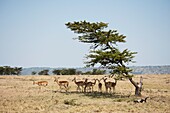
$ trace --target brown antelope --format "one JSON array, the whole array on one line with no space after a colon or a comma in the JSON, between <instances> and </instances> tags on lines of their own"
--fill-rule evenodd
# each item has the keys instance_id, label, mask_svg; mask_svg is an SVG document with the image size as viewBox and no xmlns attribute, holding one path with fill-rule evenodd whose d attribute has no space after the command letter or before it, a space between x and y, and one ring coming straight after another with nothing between
<instances>
[{"instance_id":1,"label":"brown antelope","mask_svg":"<svg viewBox=\"0 0 170 113\"><path fill-rule=\"evenodd\" d=\"M101 80L103 79L98 80L100 79L96 79L98 82L98 91L101 92L102 92L102 85Z\"/></svg>"},{"instance_id":2,"label":"brown antelope","mask_svg":"<svg viewBox=\"0 0 170 113\"><path fill-rule=\"evenodd\" d=\"M37 84L39 86L47 86L48 84L48 82L46 81L39 81L37 82L33 81L33 85Z\"/></svg>"},{"instance_id":3,"label":"brown antelope","mask_svg":"<svg viewBox=\"0 0 170 113\"><path fill-rule=\"evenodd\" d=\"M113 81L112 84L113 91L115 91L115 87L117 83L117 79L116 78L114 83Z\"/></svg>"},{"instance_id":4,"label":"brown antelope","mask_svg":"<svg viewBox=\"0 0 170 113\"><path fill-rule=\"evenodd\" d=\"M91 88L93 93L93 87L96 83L96 79L92 79L95 81L93 82L89 81L88 83L88 79L86 77L85 82L84 92L86 92L87 87L90 92Z\"/></svg>"},{"instance_id":5,"label":"brown antelope","mask_svg":"<svg viewBox=\"0 0 170 113\"><path fill-rule=\"evenodd\" d=\"M84 81L76 81L76 77L74 77L74 79L72 80L77 85L77 93L79 90L83 92L83 88L85 84ZM80 88L80 87L82 87ZM82 89L81 89L82 88Z\"/></svg>"},{"instance_id":6,"label":"brown antelope","mask_svg":"<svg viewBox=\"0 0 170 113\"><path fill-rule=\"evenodd\" d=\"M107 78L103 78L103 80L105 84L106 91L108 94L108 89L110 89L110 93L111 92L112 87L114 92L115 89L115 85L116 87L117 80L115 78L115 82L108 81L107 83L106 79L107 81Z\"/></svg>"},{"instance_id":7,"label":"brown antelope","mask_svg":"<svg viewBox=\"0 0 170 113\"><path fill-rule=\"evenodd\" d=\"M96 83L96 79L95 78L93 83L92 81L92 90L93 92L93 87Z\"/></svg>"},{"instance_id":8,"label":"brown antelope","mask_svg":"<svg viewBox=\"0 0 170 113\"><path fill-rule=\"evenodd\" d=\"M60 92L63 88L61 87L63 86L66 92L67 92L69 84L69 82L65 80L66 81L61 81L57 80L61 77L56 78L56 76L54 82L55 82L59 85L60 89Z\"/></svg>"}]
</instances>

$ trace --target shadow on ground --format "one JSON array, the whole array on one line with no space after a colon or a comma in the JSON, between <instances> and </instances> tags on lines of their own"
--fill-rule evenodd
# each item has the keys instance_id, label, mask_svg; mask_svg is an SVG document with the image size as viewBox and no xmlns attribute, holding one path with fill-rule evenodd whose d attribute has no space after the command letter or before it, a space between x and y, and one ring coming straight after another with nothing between
<instances>
[{"instance_id":1,"label":"shadow on ground","mask_svg":"<svg viewBox=\"0 0 170 113\"><path fill-rule=\"evenodd\" d=\"M70 91L66 92L64 91L60 91L56 90L58 91L51 91L54 93L62 93L67 95L76 94L80 95L81 96L87 96L91 98L114 98L112 99L119 98L119 99L122 98L129 98L130 96L131 95L127 95L119 93L112 93L98 92L97 91L91 92L84 92Z\"/></svg>"}]
</instances>

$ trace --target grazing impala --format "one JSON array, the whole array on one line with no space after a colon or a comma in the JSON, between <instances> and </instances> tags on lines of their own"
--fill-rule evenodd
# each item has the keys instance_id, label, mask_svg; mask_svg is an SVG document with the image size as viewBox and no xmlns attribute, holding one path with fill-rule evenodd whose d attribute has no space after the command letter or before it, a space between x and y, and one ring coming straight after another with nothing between
<instances>
[{"instance_id":1,"label":"grazing impala","mask_svg":"<svg viewBox=\"0 0 170 113\"><path fill-rule=\"evenodd\" d=\"M54 82L55 82L59 85L60 89L60 92L63 88L61 87L63 86L65 91L67 92L69 84L69 82L65 80L66 81L61 81L57 80L61 77L56 78L56 76Z\"/></svg>"},{"instance_id":2,"label":"grazing impala","mask_svg":"<svg viewBox=\"0 0 170 113\"><path fill-rule=\"evenodd\" d=\"M36 84L39 86L47 86L48 84L48 82L46 81L39 81L37 82L33 81L33 85Z\"/></svg>"}]
</instances>

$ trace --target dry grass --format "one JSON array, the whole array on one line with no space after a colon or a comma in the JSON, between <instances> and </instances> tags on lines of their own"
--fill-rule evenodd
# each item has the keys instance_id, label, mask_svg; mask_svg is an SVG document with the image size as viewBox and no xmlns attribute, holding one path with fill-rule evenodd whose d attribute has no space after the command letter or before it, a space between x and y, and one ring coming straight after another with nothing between
<instances>
[{"instance_id":1,"label":"dry grass","mask_svg":"<svg viewBox=\"0 0 170 113\"><path fill-rule=\"evenodd\" d=\"M132 101L137 98L133 96L134 92L134 88L128 80L124 81L118 81L116 88L115 94L108 94L104 93L104 86L103 89L103 93L97 92L97 84L95 87L95 92L91 93L80 93L76 92L76 85L71 81L75 76L61 76L61 79L68 79L70 82L70 88L68 93L63 92L59 92L59 87L54 81L54 76L0 76L0 112L5 113L12 113L16 112L21 113L55 113L96 113L94 112L103 113L128 113L126 112L135 113L170 113L170 75L142 75L144 79L144 88L142 92L143 97L149 96L150 97L147 101L147 103L140 103L136 104ZM45 80L49 82L49 85L46 87L41 87L37 85L33 85L32 80ZM135 81L139 81L139 75L134 77ZM100 78L103 76L89 76L95 78ZM81 76L76 76L78 78Z\"/></svg>"}]
</instances>

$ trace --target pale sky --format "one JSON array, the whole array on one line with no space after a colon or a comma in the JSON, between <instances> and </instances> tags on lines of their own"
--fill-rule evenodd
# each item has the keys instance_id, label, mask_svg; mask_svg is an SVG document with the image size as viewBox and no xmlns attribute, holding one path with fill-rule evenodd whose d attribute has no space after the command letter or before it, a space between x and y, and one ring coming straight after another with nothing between
<instances>
[{"instance_id":1,"label":"pale sky","mask_svg":"<svg viewBox=\"0 0 170 113\"><path fill-rule=\"evenodd\" d=\"M81 67L86 66L82 63L85 61L85 56L89 51L89 45L81 43L77 41L72 39L78 36L65 27L65 23L69 22L85 20L91 22L104 22L109 23L108 29L117 29L119 33L127 36L126 41L128 42L125 44L120 44L120 49L124 49L127 48L138 53L135 58L136 63L130 65L139 66L162 65L170 65L170 43L170 0L0 0L0 66L5 66L38 67Z\"/></svg>"}]
</instances>

